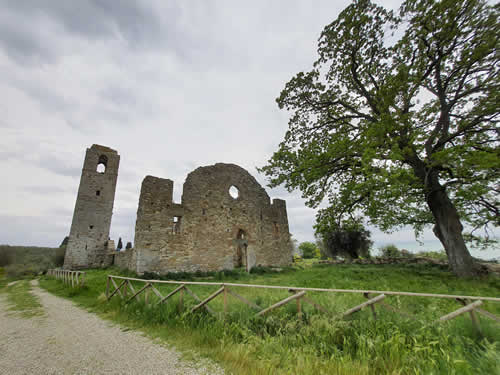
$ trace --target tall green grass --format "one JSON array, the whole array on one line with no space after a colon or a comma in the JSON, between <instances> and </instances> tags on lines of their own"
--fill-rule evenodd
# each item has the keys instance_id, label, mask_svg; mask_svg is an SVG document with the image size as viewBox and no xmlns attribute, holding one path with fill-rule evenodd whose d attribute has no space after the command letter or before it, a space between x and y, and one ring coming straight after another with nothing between
<instances>
[{"instance_id":1,"label":"tall green grass","mask_svg":"<svg viewBox=\"0 0 500 375\"><path fill-rule=\"evenodd\" d=\"M154 337L160 338L188 352L193 350L215 360L225 367L227 373L242 374L475 374L500 374L500 328L493 322L480 318L484 336L475 333L467 314L444 324L429 324L440 316L459 308L459 304L452 300L395 296L386 298L385 302L417 317L416 322L377 307L378 319L374 320L369 309L360 312L347 319L339 318L342 312L364 301L362 296L351 294L307 293L309 297L329 310L331 314L320 313L304 303L302 320L297 319L295 302L259 318L244 304L229 296L230 313L223 319L217 319L202 311L191 314L187 311L197 303L188 294L184 294L184 311L179 314L177 307L178 297L174 296L166 305L154 306L134 301L128 304L116 297L109 302L105 301L104 293L107 274L133 274L112 269L88 271L86 288L70 289L58 281L46 278L40 284L53 293L70 298L87 308L132 329L139 329ZM227 275L223 273L196 280L308 287L392 290L471 295L498 296L500 288L499 277L492 276L476 280L461 280L437 267L428 266L372 265L312 266L301 270L288 269L280 273L247 274L241 273ZM260 306L266 307L290 295L286 290L235 288L235 291ZM218 286L191 286L192 290L201 298L207 298ZM223 299L221 295L208 304L217 312L223 312ZM500 304L485 302L484 308L496 314L500 313ZM176 287L168 285L158 287L164 296ZM151 293L148 300L155 302L158 298ZM143 284L133 283L136 290Z\"/></svg>"}]
</instances>

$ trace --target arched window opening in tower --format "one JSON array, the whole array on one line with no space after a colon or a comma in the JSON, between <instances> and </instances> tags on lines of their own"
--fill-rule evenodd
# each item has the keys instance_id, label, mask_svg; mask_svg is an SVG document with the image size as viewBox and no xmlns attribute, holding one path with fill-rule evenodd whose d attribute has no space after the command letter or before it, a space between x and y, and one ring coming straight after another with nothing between
<instances>
[{"instance_id":1,"label":"arched window opening in tower","mask_svg":"<svg viewBox=\"0 0 500 375\"><path fill-rule=\"evenodd\" d=\"M108 159L105 155L101 155L99 158L96 171L99 173L105 173L107 165Z\"/></svg>"}]
</instances>

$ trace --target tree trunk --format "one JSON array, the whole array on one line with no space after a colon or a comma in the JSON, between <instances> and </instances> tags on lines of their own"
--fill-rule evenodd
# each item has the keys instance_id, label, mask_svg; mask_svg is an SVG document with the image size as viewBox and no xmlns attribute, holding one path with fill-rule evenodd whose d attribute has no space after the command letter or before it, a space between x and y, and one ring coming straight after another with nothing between
<instances>
[{"instance_id":1,"label":"tree trunk","mask_svg":"<svg viewBox=\"0 0 500 375\"><path fill-rule=\"evenodd\" d=\"M456 209L446 192L444 187L438 182L436 178L430 178L435 180L429 183L429 192L426 199L429 207L435 219L435 224L433 230L434 234L438 237L445 249L451 269L458 277L470 277L478 275L480 269L474 261L467 248L464 240L462 234L463 227Z\"/></svg>"}]
</instances>

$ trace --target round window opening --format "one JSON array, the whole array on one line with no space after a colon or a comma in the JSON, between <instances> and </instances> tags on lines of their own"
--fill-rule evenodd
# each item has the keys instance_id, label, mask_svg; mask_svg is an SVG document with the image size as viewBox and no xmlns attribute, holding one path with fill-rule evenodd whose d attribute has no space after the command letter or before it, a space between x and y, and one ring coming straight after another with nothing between
<instances>
[{"instance_id":1,"label":"round window opening","mask_svg":"<svg viewBox=\"0 0 500 375\"><path fill-rule=\"evenodd\" d=\"M239 196L239 190L236 186L232 185L229 189L229 193L230 195L233 199L237 199Z\"/></svg>"},{"instance_id":2,"label":"round window opening","mask_svg":"<svg viewBox=\"0 0 500 375\"><path fill-rule=\"evenodd\" d=\"M100 162L97 166L97 170L95 170L99 173L105 173L106 168L105 164L101 163Z\"/></svg>"}]
</instances>

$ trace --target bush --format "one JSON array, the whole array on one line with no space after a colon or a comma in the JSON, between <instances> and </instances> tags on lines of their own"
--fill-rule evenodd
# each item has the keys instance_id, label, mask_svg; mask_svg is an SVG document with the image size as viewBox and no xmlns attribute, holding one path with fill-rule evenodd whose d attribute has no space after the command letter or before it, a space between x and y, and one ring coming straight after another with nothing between
<instances>
[{"instance_id":1,"label":"bush","mask_svg":"<svg viewBox=\"0 0 500 375\"><path fill-rule=\"evenodd\" d=\"M342 256L351 259L356 259L361 257L370 258L370 249L373 243L370 239L370 232L364 228L362 224L358 222L348 222L339 226L337 225L322 230L321 235L323 239L325 256L330 257Z\"/></svg>"},{"instance_id":2,"label":"bush","mask_svg":"<svg viewBox=\"0 0 500 375\"><path fill-rule=\"evenodd\" d=\"M250 269L250 271L251 274L263 274L276 272L276 271L269 267L261 266L257 266Z\"/></svg>"},{"instance_id":3,"label":"bush","mask_svg":"<svg viewBox=\"0 0 500 375\"><path fill-rule=\"evenodd\" d=\"M302 242L299 246L299 250L300 250L304 259L310 259L315 257L317 252L317 249L315 244L311 242Z\"/></svg>"},{"instance_id":4,"label":"bush","mask_svg":"<svg viewBox=\"0 0 500 375\"><path fill-rule=\"evenodd\" d=\"M389 244L380 248L381 255L384 257L392 258L397 257L402 257L402 254L400 250L393 244Z\"/></svg>"}]
</instances>

